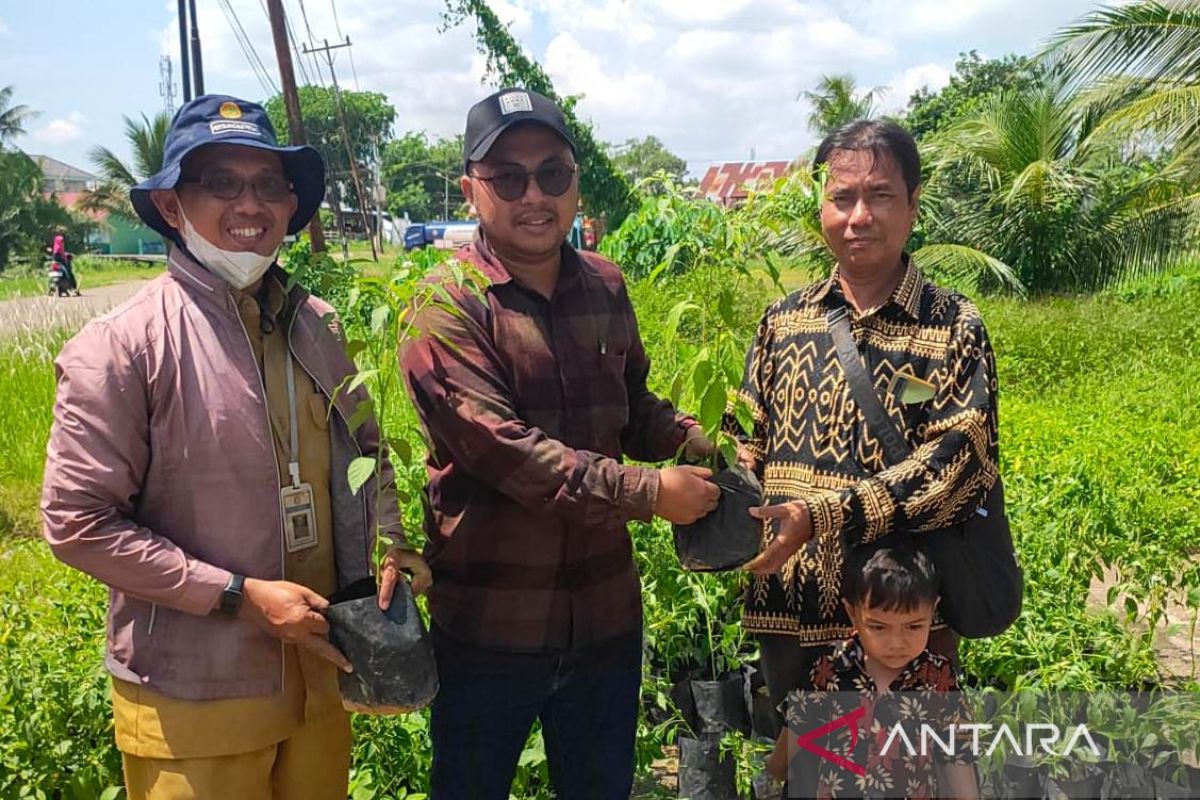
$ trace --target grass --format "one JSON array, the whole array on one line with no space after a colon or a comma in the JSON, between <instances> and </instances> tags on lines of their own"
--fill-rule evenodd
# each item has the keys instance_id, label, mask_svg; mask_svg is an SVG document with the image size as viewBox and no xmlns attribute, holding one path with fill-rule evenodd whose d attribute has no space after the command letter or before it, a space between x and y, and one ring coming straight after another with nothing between
<instances>
[{"instance_id":1,"label":"grass","mask_svg":"<svg viewBox=\"0 0 1200 800\"><path fill-rule=\"evenodd\" d=\"M0 418L5 421L0 427L0 540L11 534L36 534L39 529L37 509L46 442L50 428L55 390L53 359L68 337L68 330L60 330L21 334L0 341L0 382L5 388L0 394Z\"/></svg>"},{"instance_id":2,"label":"grass","mask_svg":"<svg viewBox=\"0 0 1200 800\"><path fill-rule=\"evenodd\" d=\"M136 280L148 280L158 275L165 267L165 263L155 262L138 262L115 259L103 259L84 255L75 258L74 267L82 290ZM22 297L39 296L46 293L47 280L44 269L40 266L31 275L27 269L17 274L0 273L0 300Z\"/></svg>"},{"instance_id":3,"label":"grass","mask_svg":"<svg viewBox=\"0 0 1200 800\"><path fill-rule=\"evenodd\" d=\"M1200 539L1200 415L1193 388L1200 382L1200 264L1167 276L1129 284L1089 298L984 299L980 304L998 355L1003 466L1013 526L1027 575L1025 613L1012 629L996 639L968 642L964 662L974 674L1014 685L1026 681L1084 691L1101 686L1136 686L1159 681L1150 637L1125 624L1126 597L1146 605L1200 587L1199 571L1185 568ZM37 538L37 497L54 390L52 358L68 334L59 330L0 341L0 420L0 554L7 566L0 574L0 629L0 796L6 796L5 771L49 794L73 781L90 791L116 780L104 677L99 670L104 589L57 562ZM428 770L427 715L416 714L394 719L358 718L353 780L364 798ZM643 572L648 641L658 660L693 646L693 622L687 616L669 539L662 535L636 537ZM640 313L643 337L658 370L672 359L657 334L663 314L679 296L637 285L630 288ZM1121 578L1111 615L1087 609L1087 586L1104 562L1118 567ZM747 296L736 312L756 323L762 299ZM723 598L720 616L736 635L736 600ZM649 737L639 736L639 762L657 756Z\"/></svg>"}]
</instances>

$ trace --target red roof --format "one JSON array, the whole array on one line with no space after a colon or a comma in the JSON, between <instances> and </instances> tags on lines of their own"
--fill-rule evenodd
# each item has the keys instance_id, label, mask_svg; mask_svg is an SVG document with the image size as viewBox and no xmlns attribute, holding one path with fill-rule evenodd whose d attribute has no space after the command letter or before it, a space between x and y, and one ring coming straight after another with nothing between
<instances>
[{"instance_id":1,"label":"red roof","mask_svg":"<svg viewBox=\"0 0 1200 800\"><path fill-rule=\"evenodd\" d=\"M710 166L700 183L700 192L704 197L724 205L730 205L745 198L748 194L747 188L758 188L760 184L767 184L787 175L791 161L770 161L768 162L728 162Z\"/></svg>"}]
</instances>

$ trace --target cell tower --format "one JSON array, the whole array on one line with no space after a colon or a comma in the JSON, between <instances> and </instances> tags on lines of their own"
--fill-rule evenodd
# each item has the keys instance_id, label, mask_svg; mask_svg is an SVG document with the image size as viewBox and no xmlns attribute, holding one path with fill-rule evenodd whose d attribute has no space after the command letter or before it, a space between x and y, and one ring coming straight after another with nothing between
<instances>
[{"instance_id":1,"label":"cell tower","mask_svg":"<svg viewBox=\"0 0 1200 800\"><path fill-rule=\"evenodd\" d=\"M160 57L160 96L163 97L166 110L169 116L174 113L175 88L173 82L173 70L172 61L169 56L164 55Z\"/></svg>"}]
</instances>

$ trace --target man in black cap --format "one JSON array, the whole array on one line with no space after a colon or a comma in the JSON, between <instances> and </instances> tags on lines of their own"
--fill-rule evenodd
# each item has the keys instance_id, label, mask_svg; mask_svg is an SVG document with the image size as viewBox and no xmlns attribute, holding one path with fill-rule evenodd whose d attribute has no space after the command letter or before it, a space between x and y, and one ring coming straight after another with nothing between
<instances>
[{"instance_id":1,"label":"man in black cap","mask_svg":"<svg viewBox=\"0 0 1200 800\"><path fill-rule=\"evenodd\" d=\"M435 578L429 601L441 689L432 707L432 795L435 800L506 800L515 769L533 723L540 719L551 780L562 799L626 800L630 794L641 669L641 602L627 521L658 516L679 524L693 521L717 506L718 491L705 470L691 467L656 469L624 464L624 455L640 461L665 461L685 449L694 455L712 451L698 424L646 389L649 365L619 267L593 253L577 251L564 241L576 213L579 195L574 141L555 103L531 91L507 89L478 102L467 115L463 192L480 219L477 240L458 254L487 278L484 292L454 292L459 314L431 311L417 322L423 334L401 353L408 386L430 440L426 554Z\"/></svg>"},{"instance_id":2,"label":"man in black cap","mask_svg":"<svg viewBox=\"0 0 1200 800\"><path fill-rule=\"evenodd\" d=\"M57 557L111 586L106 665L113 677L114 727L130 800L217 798L342 800L346 797L351 742L349 718L340 701L336 669L351 667L327 639L326 595L372 574L375 536L401 532L388 465L356 495L348 488L347 467L355 457L378 455L379 430L372 419L352 429L347 422L366 393L336 391L357 370L347 357L329 305L288 284L275 259L286 233L298 233L316 212L324 193L324 164L310 147L280 147L262 106L227 96L201 96L180 109L166 138L163 169L131 190L132 204L145 222L173 242L167 272L122 306L89 324L65 346L57 362L58 392L43 489L44 533ZM387 606L401 568L414 572L414 592L429 584L422 557L393 544L381 569L380 604Z\"/></svg>"}]
</instances>

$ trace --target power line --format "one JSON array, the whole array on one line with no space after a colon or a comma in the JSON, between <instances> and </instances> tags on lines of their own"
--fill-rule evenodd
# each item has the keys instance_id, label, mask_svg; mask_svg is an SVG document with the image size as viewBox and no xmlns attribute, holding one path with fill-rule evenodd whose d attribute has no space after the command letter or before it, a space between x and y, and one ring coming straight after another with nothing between
<instances>
[{"instance_id":1,"label":"power line","mask_svg":"<svg viewBox=\"0 0 1200 800\"><path fill-rule=\"evenodd\" d=\"M290 41L297 60L300 64L302 73L306 84L310 84L314 83L310 76L305 64L294 30L289 19L285 17L285 21L287 29L288 37Z\"/></svg>"},{"instance_id":2,"label":"power line","mask_svg":"<svg viewBox=\"0 0 1200 800\"><path fill-rule=\"evenodd\" d=\"M261 70L261 66L256 61L247 44L244 31L232 8L227 0L219 0L219 5L249 65L265 94L271 94L270 87Z\"/></svg>"},{"instance_id":3,"label":"power line","mask_svg":"<svg viewBox=\"0 0 1200 800\"><path fill-rule=\"evenodd\" d=\"M307 70L290 23L285 14L284 18L288 39L290 40L292 49L300 66L300 70L305 84L311 84L312 82ZM269 23L270 21L270 15L265 0L259 0L263 11Z\"/></svg>"},{"instance_id":4,"label":"power line","mask_svg":"<svg viewBox=\"0 0 1200 800\"><path fill-rule=\"evenodd\" d=\"M297 0L301 13L307 35L308 45L309 49L315 47L315 41L311 27L308 19L304 0ZM310 50L305 50L311 59L316 70L319 82L324 86L324 77L321 71L321 67L320 62L315 53Z\"/></svg>"},{"instance_id":5,"label":"power line","mask_svg":"<svg viewBox=\"0 0 1200 800\"><path fill-rule=\"evenodd\" d=\"M220 5L247 60L265 92L269 97L279 93L278 89L245 31L235 9L231 5L230 0L218 0Z\"/></svg>"},{"instance_id":6,"label":"power line","mask_svg":"<svg viewBox=\"0 0 1200 800\"><path fill-rule=\"evenodd\" d=\"M340 39L345 39L347 38L343 35L336 6L336 0L330 0L331 7L333 14L337 32ZM361 89L360 88L352 49L349 54L356 91Z\"/></svg>"},{"instance_id":7,"label":"power line","mask_svg":"<svg viewBox=\"0 0 1200 800\"><path fill-rule=\"evenodd\" d=\"M340 23L336 7L336 0L330 0L331 8L333 13L335 24L339 39L344 39L340 25Z\"/></svg>"},{"instance_id":8,"label":"power line","mask_svg":"<svg viewBox=\"0 0 1200 800\"><path fill-rule=\"evenodd\" d=\"M326 38L323 48L311 48L311 52L322 52L327 62L331 77L334 92L335 106L338 116L342 135L357 196L359 209L365 231L369 231L370 226L366 216L365 196L357 167L357 159L348 129L340 90L338 85L333 63L335 50L353 47L348 36L343 43L331 46ZM378 260L374 239L371 238L372 260Z\"/></svg>"}]
</instances>

